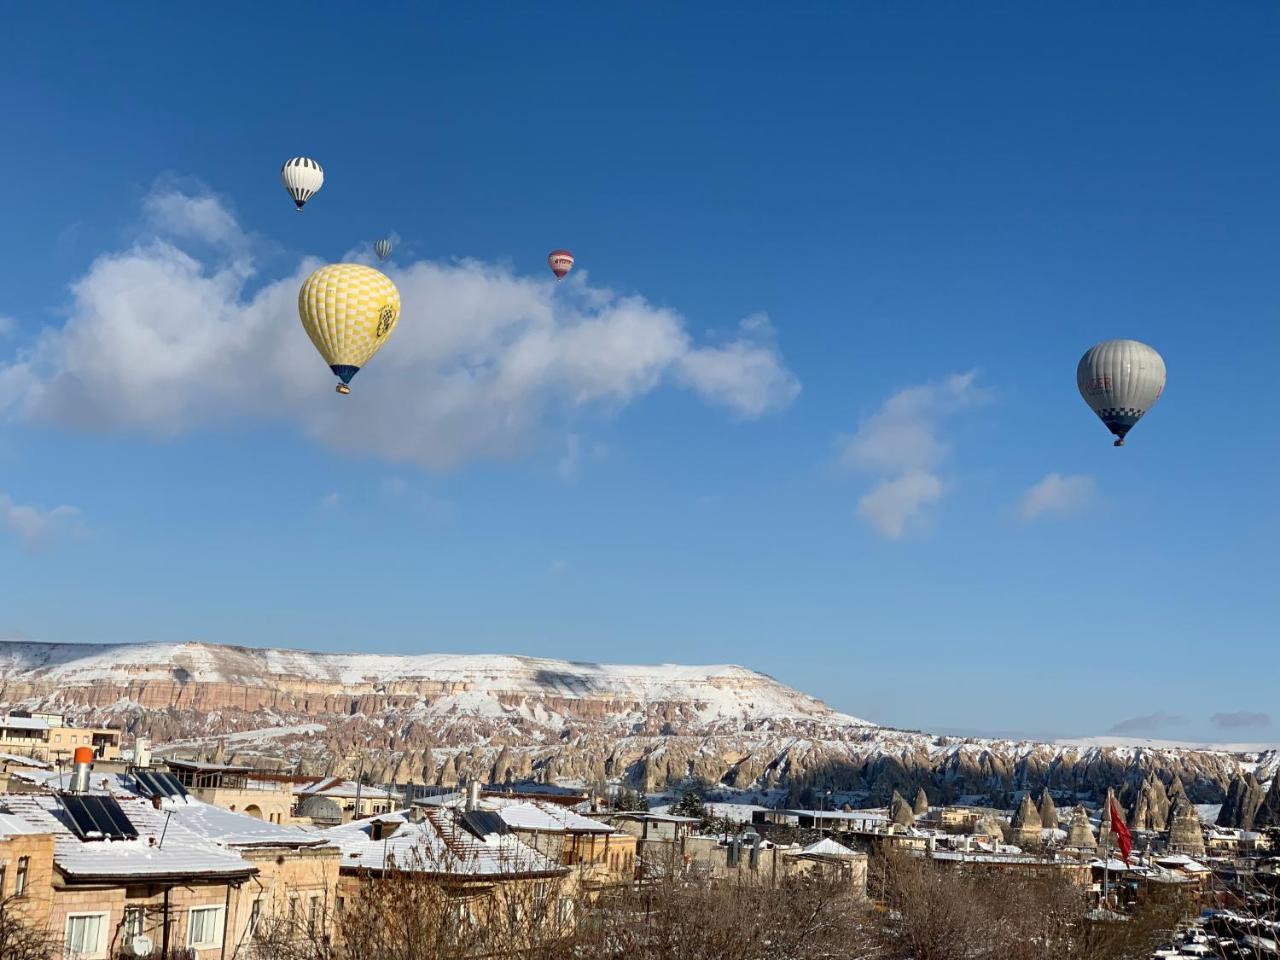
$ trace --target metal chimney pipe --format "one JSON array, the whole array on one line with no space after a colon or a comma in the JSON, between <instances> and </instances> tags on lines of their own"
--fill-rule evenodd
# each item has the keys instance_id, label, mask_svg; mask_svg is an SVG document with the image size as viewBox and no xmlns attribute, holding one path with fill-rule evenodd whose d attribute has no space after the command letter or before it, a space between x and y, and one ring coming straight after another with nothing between
<instances>
[{"instance_id":1,"label":"metal chimney pipe","mask_svg":"<svg viewBox=\"0 0 1280 960\"><path fill-rule=\"evenodd\" d=\"M465 810L472 811L479 809L480 793L480 784L478 780L472 780L467 783L466 805Z\"/></svg>"},{"instance_id":2,"label":"metal chimney pipe","mask_svg":"<svg viewBox=\"0 0 1280 960\"><path fill-rule=\"evenodd\" d=\"M71 791L77 793L84 793L89 790L93 753L91 748L82 746L75 749L73 756L73 772L71 782Z\"/></svg>"}]
</instances>

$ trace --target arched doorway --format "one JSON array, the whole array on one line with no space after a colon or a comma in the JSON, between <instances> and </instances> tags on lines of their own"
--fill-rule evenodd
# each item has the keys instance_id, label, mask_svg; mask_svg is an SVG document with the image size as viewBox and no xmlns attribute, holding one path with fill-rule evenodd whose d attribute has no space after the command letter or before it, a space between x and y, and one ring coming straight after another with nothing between
<instances>
[{"instance_id":1,"label":"arched doorway","mask_svg":"<svg viewBox=\"0 0 1280 960\"><path fill-rule=\"evenodd\" d=\"M250 804L244 808L243 813L257 819L263 819L263 815L261 809L255 804Z\"/></svg>"}]
</instances>

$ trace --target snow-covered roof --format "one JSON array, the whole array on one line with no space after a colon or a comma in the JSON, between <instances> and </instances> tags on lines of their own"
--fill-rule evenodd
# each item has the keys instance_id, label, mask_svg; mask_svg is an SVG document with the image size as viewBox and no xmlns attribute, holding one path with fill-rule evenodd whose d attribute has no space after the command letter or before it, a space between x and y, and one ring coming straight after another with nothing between
<instances>
[{"instance_id":1,"label":"snow-covered roof","mask_svg":"<svg viewBox=\"0 0 1280 960\"><path fill-rule=\"evenodd\" d=\"M8 729L49 730L53 725L45 718L6 716L0 722L0 727Z\"/></svg>"},{"instance_id":2,"label":"snow-covered roof","mask_svg":"<svg viewBox=\"0 0 1280 960\"><path fill-rule=\"evenodd\" d=\"M13 814L0 812L0 836L29 835L53 832L32 824L20 817Z\"/></svg>"},{"instance_id":3,"label":"snow-covered roof","mask_svg":"<svg viewBox=\"0 0 1280 960\"><path fill-rule=\"evenodd\" d=\"M828 837L813 843L803 848L794 855L845 859L855 859L862 855Z\"/></svg>"},{"instance_id":4,"label":"snow-covered roof","mask_svg":"<svg viewBox=\"0 0 1280 960\"><path fill-rule=\"evenodd\" d=\"M212 772L245 773L251 772L253 768L244 766L168 757L163 760L169 767L198 772Z\"/></svg>"},{"instance_id":5,"label":"snow-covered roof","mask_svg":"<svg viewBox=\"0 0 1280 960\"><path fill-rule=\"evenodd\" d=\"M932 858L936 860L960 862L1018 864L1055 863L1059 865L1069 864L1073 861L1049 861L1042 858L1024 854L1020 850L1015 853L975 853L963 851L934 850L931 854Z\"/></svg>"},{"instance_id":6,"label":"snow-covered roof","mask_svg":"<svg viewBox=\"0 0 1280 960\"><path fill-rule=\"evenodd\" d=\"M700 818L641 811L629 811L610 814L611 817L622 819L630 819L640 821L675 823L686 823L695 824L701 822Z\"/></svg>"},{"instance_id":7,"label":"snow-covered roof","mask_svg":"<svg viewBox=\"0 0 1280 960\"><path fill-rule=\"evenodd\" d=\"M193 797L183 799L162 801L163 809L173 814L173 818L195 834L220 846L239 848L266 846L307 847L319 847L326 843L325 839L314 832L305 831L297 827L275 824L203 802Z\"/></svg>"},{"instance_id":8,"label":"snow-covered roof","mask_svg":"<svg viewBox=\"0 0 1280 960\"><path fill-rule=\"evenodd\" d=\"M384 799L399 800L403 798L400 793L368 785L359 785L352 781L333 777L326 777L296 786L295 793L300 797L319 795L333 798L354 799L358 796L362 799Z\"/></svg>"},{"instance_id":9,"label":"snow-covered roof","mask_svg":"<svg viewBox=\"0 0 1280 960\"><path fill-rule=\"evenodd\" d=\"M590 833L607 834L616 832L613 827L599 821L581 815L561 806L545 802L486 797L481 802L481 808L496 811L513 830L529 830L547 833Z\"/></svg>"},{"instance_id":10,"label":"snow-covered roof","mask_svg":"<svg viewBox=\"0 0 1280 960\"><path fill-rule=\"evenodd\" d=\"M1125 864L1123 860L1112 858L1108 858L1105 862L1101 859L1095 858L1088 861L1090 867L1097 869L1103 869L1104 867L1111 872L1123 872L1128 871L1132 868Z\"/></svg>"},{"instance_id":11,"label":"snow-covered roof","mask_svg":"<svg viewBox=\"0 0 1280 960\"><path fill-rule=\"evenodd\" d=\"M360 820L319 831L320 835L342 850L342 868L375 870L392 869L467 878L495 878L537 875L551 876L565 872L562 867L520 841L516 835L492 833L480 838L461 825L456 811L445 808L418 808L419 823L410 819L406 810ZM376 822L400 824L390 836L379 840L372 840L372 825Z\"/></svg>"},{"instance_id":12,"label":"snow-covered roof","mask_svg":"<svg viewBox=\"0 0 1280 960\"><path fill-rule=\"evenodd\" d=\"M7 753L0 753L0 762L15 764L21 766L39 769L49 769L51 764L33 758Z\"/></svg>"},{"instance_id":13,"label":"snow-covered roof","mask_svg":"<svg viewBox=\"0 0 1280 960\"><path fill-rule=\"evenodd\" d=\"M826 820L869 821L886 821L890 819L889 813L883 809L854 810L850 811L836 810L786 809L779 812L795 816L803 816Z\"/></svg>"},{"instance_id":14,"label":"snow-covered roof","mask_svg":"<svg viewBox=\"0 0 1280 960\"><path fill-rule=\"evenodd\" d=\"M253 867L237 855L227 852L185 827L178 818L169 818L146 801L134 797L116 796L117 802L138 833L137 840L82 840L73 831L59 797L49 794L0 794L0 807L38 831L55 834L55 864L61 873L72 879L113 878L157 878L161 877L222 879L249 876ZM163 846L158 845L163 834Z\"/></svg>"},{"instance_id":15,"label":"snow-covered roof","mask_svg":"<svg viewBox=\"0 0 1280 960\"><path fill-rule=\"evenodd\" d=\"M1165 867L1173 867L1187 873L1208 873L1212 872L1209 868L1188 856L1181 854L1172 854L1155 857L1155 863Z\"/></svg>"}]
</instances>

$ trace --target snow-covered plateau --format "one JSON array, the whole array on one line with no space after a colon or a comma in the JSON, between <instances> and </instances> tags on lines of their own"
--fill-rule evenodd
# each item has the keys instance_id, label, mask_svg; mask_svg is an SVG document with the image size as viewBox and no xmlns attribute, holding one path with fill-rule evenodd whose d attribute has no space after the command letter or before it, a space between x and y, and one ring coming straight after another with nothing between
<instances>
[{"instance_id":1,"label":"snow-covered plateau","mask_svg":"<svg viewBox=\"0 0 1280 960\"><path fill-rule=\"evenodd\" d=\"M1275 772L1276 753L1090 742L1043 743L939 736L894 730L833 710L821 701L744 666L613 665L513 656L335 654L197 643L87 645L0 641L0 706L64 713L80 721L111 724L162 743L180 742L192 753L222 741L220 752L231 760L290 762L310 772L350 772L359 763L389 781L436 782L467 775L496 779L525 777L582 782L610 779L652 791L691 777L718 784L728 793L760 795L823 789L883 802L895 788L909 795L922 785L936 802L982 794L999 803L1027 785L1094 795L1110 786L1139 783L1150 771L1167 780L1180 777L1194 800L1219 804L1233 776L1246 769L1261 777Z\"/></svg>"}]
</instances>

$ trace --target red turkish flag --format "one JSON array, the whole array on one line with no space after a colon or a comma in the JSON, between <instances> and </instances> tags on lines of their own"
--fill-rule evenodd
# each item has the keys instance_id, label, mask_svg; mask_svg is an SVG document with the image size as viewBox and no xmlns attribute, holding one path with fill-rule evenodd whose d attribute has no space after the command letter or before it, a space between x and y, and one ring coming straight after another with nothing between
<instances>
[{"instance_id":1,"label":"red turkish flag","mask_svg":"<svg viewBox=\"0 0 1280 960\"><path fill-rule=\"evenodd\" d=\"M1129 858L1132 848L1132 837L1126 825L1122 814L1113 796L1110 801L1111 830L1116 839L1121 856L1127 866L1129 866Z\"/></svg>"}]
</instances>

